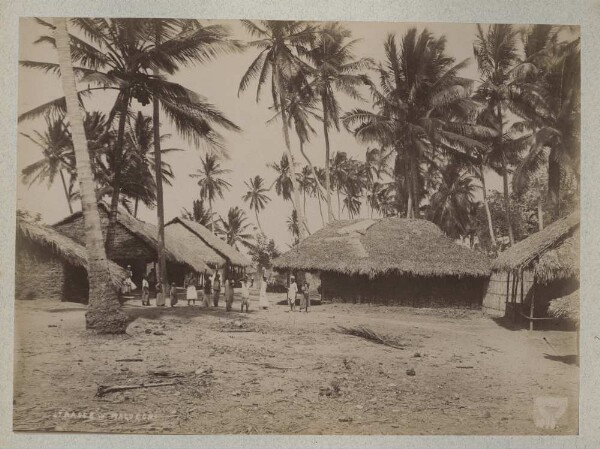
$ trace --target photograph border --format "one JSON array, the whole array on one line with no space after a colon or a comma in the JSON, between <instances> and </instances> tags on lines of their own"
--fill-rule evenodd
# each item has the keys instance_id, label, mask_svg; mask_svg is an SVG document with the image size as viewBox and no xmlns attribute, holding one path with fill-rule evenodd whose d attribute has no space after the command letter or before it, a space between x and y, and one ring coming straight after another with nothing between
<instances>
[{"instance_id":1,"label":"photograph border","mask_svg":"<svg viewBox=\"0 0 600 449\"><path fill-rule=\"evenodd\" d=\"M600 308L597 301L600 284L600 258L594 248L600 248L600 219L598 175L600 171L600 127L597 122L600 115L600 0L529 0L520 4L512 1L474 0L311 0L282 1L252 0L209 0L194 2L179 0L127 1L65 0L61 1L27 0L11 3L5 0L0 4L2 72L0 83L3 98L0 104L0 130L3 144L0 149L0 247L0 336L2 343L0 354L0 447L54 448L71 446L93 448L110 446L116 448L149 447L197 447L199 443L215 447L350 447L481 448L597 447L600 441L600 400ZM13 393L15 226L17 174L16 170L18 38L19 18L27 16L62 16L191 17L214 19L289 19L393 22L544 23L580 25L582 41L582 97L581 212L581 298L581 341L579 436L352 436L218 435L138 435L12 432L12 397Z\"/></svg>"}]
</instances>

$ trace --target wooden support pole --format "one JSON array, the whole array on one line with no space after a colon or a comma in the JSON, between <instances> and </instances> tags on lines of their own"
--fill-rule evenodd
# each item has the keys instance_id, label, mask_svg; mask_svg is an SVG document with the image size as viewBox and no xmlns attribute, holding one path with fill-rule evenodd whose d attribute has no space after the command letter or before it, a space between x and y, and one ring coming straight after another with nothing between
<instances>
[{"instance_id":1,"label":"wooden support pole","mask_svg":"<svg viewBox=\"0 0 600 449\"><path fill-rule=\"evenodd\" d=\"M535 292L536 280L534 276L534 282L532 288L531 300L530 309L530 317L529 332L533 331L533 326L534 322L533 318L534 316L534 312Z\"/></svg>"}]
</instances>

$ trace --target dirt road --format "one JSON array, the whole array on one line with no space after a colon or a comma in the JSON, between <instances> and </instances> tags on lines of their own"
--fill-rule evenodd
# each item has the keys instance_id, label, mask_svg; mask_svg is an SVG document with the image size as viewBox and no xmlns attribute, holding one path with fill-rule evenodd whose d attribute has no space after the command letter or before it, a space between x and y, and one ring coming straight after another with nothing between
<instances>
[{"instance_id":1,"label":"dirt road","mask_svg":"<svg viewBox=\"0 0 600 449\"><path fill-rule=\"evenodd\" d=\"M269 311L258 311L255 297L248 314L181 304L174 308L141 307L139 303L124 306L136 318L125 336L97 336L84 331L84 305L37 300L16 302L16 338L14 404L14 430L92 431L133 433L282 434L577 434L578 367L572 363L576 341L575 332L508 330L476 311L445 309L425 309L343 304L328 304L312 307L309 313L289 313L284 305L273 305L279 297L272 296ZM567 398L567 409L553 430L540 428L534 424L534 400L541 397ZM348 326L364 325L401 343L402 351L332 330L337 325ZM175 383L171 385L114 392L97 397L98 385L132 385L143 383Z\"/></svg>"}]
</instances>

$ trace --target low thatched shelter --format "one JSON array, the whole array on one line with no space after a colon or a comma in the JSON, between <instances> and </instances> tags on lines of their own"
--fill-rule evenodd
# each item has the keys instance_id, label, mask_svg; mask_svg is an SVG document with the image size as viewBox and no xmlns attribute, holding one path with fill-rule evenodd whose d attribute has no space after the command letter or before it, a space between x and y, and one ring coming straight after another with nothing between
<instances>
[{"instance_id":1,"label":"low thatched shelter","mask_svg":"<svg viewBox=\"0 0 600 449\"><path fill-rule=\"evenodd\" d=\"M491 315L500 317L507 316L514 320L520 318L528 320L533 328L533 321L546 319L550 301L563 297L568 297L579 288L579 229L580 221L579 212L574 212L568 216L559 219L542 230L519 242L499 255L492 265L492 275L482 310Z\"/></svg>"},{"instance_id":2,"label":"low thatched shelter","mask_svg":"<svg viewBox=\"0 0 600 449\"><path fill-rule=\"evenodd\" d=\"M87 275L87 253L85 247L50 227L17 218L16 239L15 298L20 299L32 299L43 298L86 303L88 299L89 287ZM109 269L111 280L116 288L120 288L126 276L125 270L113 262L109 261Z\"/></svg>"},{"instance_id":3,"label":"low thatched shelter","mask_svg":"<svg viewBox=\"0 0 600 449\"><path fill-rule=\"evenodd\" d=\"M109 255L110 259L123 267L131 265L133 273L133 282L140 286L142 277L148 270L150 266L155 266L157 262L158 231L156 226L137 219L123 209L119 207L114 247ZM177 238L170 238L165 234L165 252L167 260L167 270L169 281L175 282L179 285L183 283L184 275L189 272L203 272L209 269L201 254ZM54 229L80 243L84 246L84 226L82 212L77 212L53 225ZM109 220L109 206L102 201L98 207L100 215L102 229L105 236Z\"/></svg>"},{"instance_id":4,"label":"low thatched shelter","mask_svg":"<svg viewBox=\"0 0 600 449\"><path fill-rule=\"evenodd\" d=\"M304 240L296 247L273 261L274 269L296 272L316 272L320 273L322 298L328 300L393 303L416 305L453 304L480 305L490 272L490 262L486 256L454 243L433 223L420 219L391 218L365 219L333 222Z\"/></svg>"},{"instance_id":5,"label":"low thatched shelter","mask_svg":"<svg viewBox=\"0 0 600 449\"><path fill-rule=\"evenodd\" d=\"M242 275L245 269L251 266L252 262L245 256L214 234L208 229L197 222L177 217L172 220L165 225L165 232L166 236L180 241L202 257L206 264L213 269L218 269L227 270L229 274L233 274L236 278Z\"/></svg>"}]
</instances>

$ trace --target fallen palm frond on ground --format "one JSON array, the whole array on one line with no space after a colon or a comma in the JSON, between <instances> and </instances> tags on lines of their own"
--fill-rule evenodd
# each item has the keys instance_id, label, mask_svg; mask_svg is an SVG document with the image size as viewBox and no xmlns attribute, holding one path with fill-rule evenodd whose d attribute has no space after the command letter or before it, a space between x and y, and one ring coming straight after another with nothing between
<instances>
[{"instance_id":1,"label":"fallen palm frond on ground","mask_svg":"<svg viewBox=\"0 0 600 449\"><path fill-rule=\"evenodd\" d=\"M347 327L339 326L333 330L339 333L360 337L370 341L397 349L403 350L405 348L403 346L396 344L390 339L383 336L377 333L371 329L365 326Z\"/></svg>"}]
</instances>

